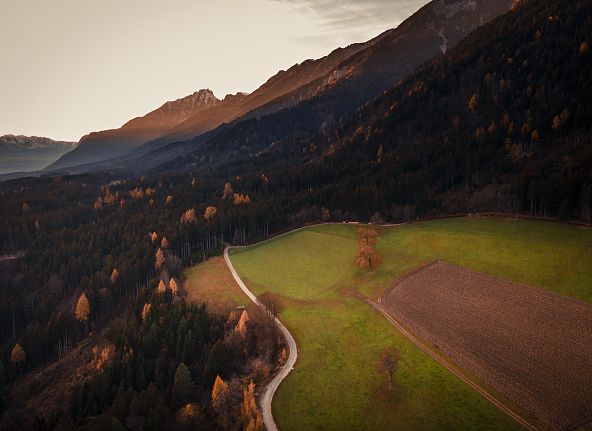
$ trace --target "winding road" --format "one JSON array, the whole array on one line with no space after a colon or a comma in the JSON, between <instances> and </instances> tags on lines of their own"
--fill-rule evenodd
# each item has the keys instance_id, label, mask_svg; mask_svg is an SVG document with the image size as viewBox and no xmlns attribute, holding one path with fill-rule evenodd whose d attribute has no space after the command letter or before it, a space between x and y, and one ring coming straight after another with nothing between
<instances>
[{"instance_id":1,"label":"winding road","mask_svg":"<svg viewBox=\"0 0 592 431\"><path fill-rule=\"evenodd\" d=\"M263 419L265 426L268 431L277 431L278 429L272 414L272 400L275 392L282 381L286 378L293 368L297 359L297 348L296 343L293 337L279 319L275 318L275 323L281 331L286 340L289 350L289 356L286 362L282 367L280 371L266 387L260 402ZM249 290L236 271L229 257L229 250L233 248L241 248L226 245L224 252L224 259L233 277L243 292L259 307L266 312L268 312L264 304L260 302L254 294Z\"/></svg>"},{"instance_id":2,"label":"winding road","mask_svg":"<svg viewBox=\"0 0 592 431\"><path fill-rule=\"evenodd\" d=\"M361 298L378 312L399 331L419 348L466 384L473 389L499 409L505 413L526 429L530 431L538 431L537 427L515 412L504 403L484 388L468 378L461 372L424 343L417 338L390 315L384 306L384 298L400 279L390 286L376 302L365 298ZM289 348L289 357L279 372L266 387L260 401L261 409L264 423L267 431L277 431L278 429L272 414L272 399L278 387L293 369L297 359L297 348L295 340L288 330L276 317L275 322L285 338ZM226 245L224 251L224 259L235 281L248 298L264 311L268 313L267 309L247 287L236 271L229 257L229 250L243 248L251 246L236 246ZM302 227L268 238L260 243L266 242L318 225L316 224ZM393 227L408 224L406 223L398 224L385 224L380 227ZM420 267L411 272L416 272L424 267ZM348 224L360 224L355 221ZM326 223L330 224L342 224L340 223Z\"/></svg>"}]
</instances>

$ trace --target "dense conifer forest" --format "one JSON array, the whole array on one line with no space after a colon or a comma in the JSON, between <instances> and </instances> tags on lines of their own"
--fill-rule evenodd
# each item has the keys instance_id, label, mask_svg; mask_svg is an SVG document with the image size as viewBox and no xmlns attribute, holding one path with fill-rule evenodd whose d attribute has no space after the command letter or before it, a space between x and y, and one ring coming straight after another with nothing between
<instances>
[{"instance_id":1,"label":"dense conifer forest","mask_svg":"<svg viewBox=\"0 0 592 431\"><path fill-rule=\"evenodd\" d=\"M302 114L307 105L285 111L281 117L294 131L287 136L279 133L282 123L270 124L266 117L250 120L243 126L201 141L198 149L142 176L123 178L103 174L23 179L0 183L0 196L3 202L0 247L4 256L27 251L22 259L3 259L0 295L0 414L10 409L0 426L6 429L77 429L191 429L195 426L240 429L261 420L255 409L241 409L241 405L254 405L254 382L261 382L282 357L282 345L266 318L251 308L246 331L240 313L223 316L184 301L183 268L220 253L225 242L244 244L305 223L379 219L396 222L417 218L480 211L496 211L590 222L592 202L591 64L592 1L532 0L471 34L454 49L422 67L330 130L315 135ZM90 366L75 383L64 389L66 405L48 412L29 411L25 400L34 374L75 354L79 345L85 346Z\"/></svg>"}]
</instances>

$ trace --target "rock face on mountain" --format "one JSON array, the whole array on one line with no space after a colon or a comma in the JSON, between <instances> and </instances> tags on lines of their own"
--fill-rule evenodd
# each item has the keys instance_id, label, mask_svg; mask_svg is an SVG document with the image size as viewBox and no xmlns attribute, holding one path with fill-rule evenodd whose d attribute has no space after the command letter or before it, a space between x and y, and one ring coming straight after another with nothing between
<instances>
[{"instance_id":1,"label":"rock face on mountain","mask_svg":"<svg viewBox=\"0 0 592 431\"><path fill-rule=\"evenodd\" d=\"M188 146L171 148L167 144L191 140L223 124L267 116L298 105L305 101L314 101L308 108L318 116L309 124L312 128L328 126L393 85L423 63L453 47L461 39L476 28L511 8L513 0L434 0L395 29L389 30L366 42L338 49L318 60L308 60L274 76L253 93L229 96L203 109L196 110L181 120L167 128L148 129L144 127L126 128L92 134L84 138L78 151L51 166L50 170L87 164L68 171L79 172L110 168L104 163L91 163L123 156L114 166L131 165L134 158L153 165L148 154L154 153L154 160L162 161L179 155ZM152 113L140 119L133 120L125 126L140 120L145 121Z\"/></svg>"},{"instance_id":2,"label":"rock face on mountain","mask_svg":"<svg viewBox=\"0 0 592 431\"><path fill-rule=\"evenodd\" d=\"M41 169L58 159L61 156L73 150L77 146L76 142L55 141L49 138L32 136L31 137L20 135L17 136L8 134L0 137L0 174L16 172L31 171Z\"/></svg>"},{"instance_id":3,"label":"rock face on mountain","mask_svg":"<svg viewBox=\"0 0 592 431\"><path fill-rule=\"evenodd\" d=\"M207 110L219 104L221 101L215 97L212 91L208 89L203 89L188 96L174 101L167 102L157 109L141 117L135 118L124 124L121 128L91 133L81 138L78 148L61 158L46 169L46 171L53 171L77 165L95 162L119 156L144 143L156 138L197 113Z\"/></svg>"}]
</instances>

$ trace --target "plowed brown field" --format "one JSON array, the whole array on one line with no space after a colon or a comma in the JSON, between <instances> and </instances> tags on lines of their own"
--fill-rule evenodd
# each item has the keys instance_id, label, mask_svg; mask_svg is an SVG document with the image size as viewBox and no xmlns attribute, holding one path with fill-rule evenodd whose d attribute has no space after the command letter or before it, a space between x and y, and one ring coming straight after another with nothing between
<instances>
[{"instance_id":1,"label":"plowed brown field","mask_svg":"<svg viewBox=\"0 0 592 431\"><path fill-rule=\"evenodd\" d=\"M398 281L383 296L382 301L391 315L433 346L488 385L525 409L558 429L571 429L592 420L592 305L534 287L509 281L442 262L436 262Z\"/></svg>"}]
</instances>

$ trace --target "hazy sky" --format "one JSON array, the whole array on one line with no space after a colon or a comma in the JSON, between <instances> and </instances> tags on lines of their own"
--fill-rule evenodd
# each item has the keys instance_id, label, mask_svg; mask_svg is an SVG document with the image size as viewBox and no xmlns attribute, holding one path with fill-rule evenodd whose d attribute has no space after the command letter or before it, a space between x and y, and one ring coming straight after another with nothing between
<instances>
[{"instance_id":1,"label":"hazy sky","mask_svg":"<svg viewBox=\"0 0 592 431\"><path fill-rule=\"evenodd\" d=\"M428 0L174 0L163 1L143 0L0 0L0 135L8 133L45 136L57 139L74 140L91 131L118 127L131 118L147 113L168 100L174 100L203 88L211 88L219 98L228 93L254 90L276 72L308 58L322 57L337 47L366 40L389 28L395 27Z\"/></svg>"}]
</instances>

